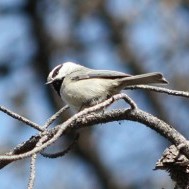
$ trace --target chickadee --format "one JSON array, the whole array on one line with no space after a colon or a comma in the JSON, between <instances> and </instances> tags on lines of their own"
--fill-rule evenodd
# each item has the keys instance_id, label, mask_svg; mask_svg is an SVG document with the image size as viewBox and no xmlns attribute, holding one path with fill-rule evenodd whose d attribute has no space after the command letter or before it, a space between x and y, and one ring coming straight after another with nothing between
<instances>
[{"instance_id":1,"label":"chickadee","mask_svg":"<svg viewBox=\"0 0 189 189\"><path fill-rule=\"evenodd\" d=\"M77 111L79 111L83 109L97 104L120 92L120 91L129 86L135 85L148 84L164 84L168 83L161 73L153 72L155 73L148 73L134 76L120 72L107 70L96 70L88 68L72 62L66 62L55 67L49 74L47 80L47 84L51 84L62 100L68 104L72 108Z\"/></svg>"}]
</instances>

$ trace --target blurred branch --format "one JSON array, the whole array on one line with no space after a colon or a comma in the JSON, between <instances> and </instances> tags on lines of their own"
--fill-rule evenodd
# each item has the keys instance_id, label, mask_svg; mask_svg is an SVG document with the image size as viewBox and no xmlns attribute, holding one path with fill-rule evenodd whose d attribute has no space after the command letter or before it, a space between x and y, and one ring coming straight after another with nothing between
<instances>
[{"instance_id":1,"label":"blurred branch","mask_svg":"<svg viewBox=\"0 0 189 189\"><path fill-rule=\"evenodd\" d=\"M129 20L120 20L115 17L111 14L109 12L107 9L105 0L101 0L103 1L99 1L99 5L97 9L107 25L110 29L108 30L111 31L111 40L114 44L116 48L119 55L123 62L127 62L126 63L133 72L135 74L144 73L146 72L143 67L142 60L138 60L137 52L134 52L129 45L129 39L128 41L129 36L125 34L126 29L129 28ZM168 121L168 117L164 115L166 115L166 113L163 107L163 104L158 99L156 95L151 95L147 90L145 94L146 94L152 106L159 116L161 118L164 120Z\"/></svg>"},{"instance_id":2,"label":"blurred branch","mask_svg":"<svg viewBox=\"0 0 189 189\"><path fill-rule=\"evenodd\" d=\"M35 0L29 1L31 0L27 0L24 8L25 12L29 17L29 18L31 21L31 27L33 34L35 40L37 45L37 51L35 55L34 60L33 62L36 68L36 71L40 73L38 75L43 81L47 76L47 75L49 72L49 60L51 53L51 49L54 49L49 45L51 44L49 38L51 37L49 37L47 32L45 32L44 24L42 20L42 12L39 12L38 7L37 9L39 1ZM44 6L44 10L40 10L42 11L46 10Z\"/></svg>"},{"instance_id":3,"label":"blurred branch","mask_svg":"<svg viewBox=\"0 0 189 189\"><path fill-rule=\"evenodd\" d=\"M40 153L46 148L56 141L60 137L65 134L69 131L91 126L95 124L121 120L130 120L140 122L154 130L174 144L178 150L188 158L189 158L189 142L175 129L166 123L150 114L139 109L133 100L129 98L126 94L118 94L105 101L92 107L84 109L84 110L76 114L61 124L54 127L50 129L46 129L22 144L18 146L12 151L4 155L0 155L0 167L2 168L10 162L29 157L33 158L32 159L32 163L35 163L35 154ZM114 110L108 112L102 113L94 113L108 106L114 102L121 99L123 99L130 105L130 109L126 109ZM34 178L34 172L35 168L34 164L31 164L31 169L30 184L31 186ZM182 91L167 91L157 87L156 90L165 91L169 94L178 94ZM189 93L184 92L185 97L189 97ZM60 111L57 113L55 115L60 115ZM53 157L60 157L57 154ZM51 116L53 121L55 116ZM50 118L47 123L51 122ZM154 91L156 87L153 87ZM63 155L66 153L62 153Z\"/></svg>"}]
</instances>

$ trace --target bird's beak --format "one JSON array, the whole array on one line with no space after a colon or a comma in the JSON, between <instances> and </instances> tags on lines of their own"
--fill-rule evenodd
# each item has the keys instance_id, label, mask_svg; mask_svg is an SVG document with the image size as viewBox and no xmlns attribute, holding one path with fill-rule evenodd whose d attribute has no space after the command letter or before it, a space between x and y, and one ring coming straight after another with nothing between
<instances>
[{"instance_id":1,"label":"bird's beak","mask_svg":"<svg viewBox=\"0 0 189 189\"><path fill-rule=\"evenodd\" d=\"M49 84L53 83L54 80L49 80L51 81L47 81L45 84L45 85L49 85Z\"/></svg>"}]
</instances>

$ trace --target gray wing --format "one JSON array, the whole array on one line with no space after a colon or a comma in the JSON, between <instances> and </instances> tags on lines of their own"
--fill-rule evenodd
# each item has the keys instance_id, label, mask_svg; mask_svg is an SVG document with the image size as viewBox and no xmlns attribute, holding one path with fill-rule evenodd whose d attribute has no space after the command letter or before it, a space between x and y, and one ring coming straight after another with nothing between
<instances>
[{"instance_id":1,"label":"gray wing","mask_svg":"<svg viewBox=\"0 0 189 189\"><path fill-rule=\"evenodd\" d=\"M98 78L111 79L115 79L127 77L133 76L131 75L120 72L108 70L91 70L85 73L82 73L79 75L72 77L73 80L80 80L87 79Z\"/></svg>"}]
</instances>

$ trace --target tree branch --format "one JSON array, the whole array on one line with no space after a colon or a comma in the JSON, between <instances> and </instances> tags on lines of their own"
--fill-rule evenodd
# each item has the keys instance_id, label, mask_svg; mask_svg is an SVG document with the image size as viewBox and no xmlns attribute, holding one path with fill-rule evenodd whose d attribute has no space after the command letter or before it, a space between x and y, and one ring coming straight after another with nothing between
<instances>
[{"instance_id":1,"label":"tree branch","mask_svg":"<svg viewBox=\"0 0 189 189\"><path fill-rule=\"evenodd\" d=\"M69 108L69 106L67 105L62 108L56 113L48 119L42 128L45 129L49 127L63 112Z\"/></svg>"},{"instance_id":2,"label":"tree branch","mask_svg":"<svg viewBox=\"0 0 189 189\"><path fill-rule=\"evenodd\" d=\"M189 98L189 92L187 91L181 91L169 89L161 87L146 85L137 85L133 86L130 86L125 89L132 89L130 90L139 89L143 89L156 92L168 94L168 95L179 96Z\"/></svg>"},{"instance_id":3,"label":"tree branch","mask_svg":"<svg viewBox=\"0 0 189 189\"><path fill-rule=\"evenodd\" d=\"M105 101L92 107L87 108L76 114L66 121L60 125L56 126L57 130L57 131L52 138L49 139L47 130L43 131L41 134L42 139L45 138L43 141L47 141L40 146L37 146L33 149L22 154L14 155L8 156L10 155L2 155L0 156L0 160L7 160L5 161L13 160L17 160L25 158L30 156L41 151L53 143L68 129L72 122L76 122L78 118L88 114L92 112L95 112L108 106L114 102L115 100L124 99L128 98L127 102L131 103L131 106L136 106L132 103L135 103L125 94L117 94ZM47 140L48 139L50 140Z\"/></svg>"},{"instance_id":4,"label":"tree branch","mask_svg":"<svg viewBox=\"0 0 189 189\"><path fill-rule=\"evenodd\" d=\"M36 160L37 154L33 154L31 158L30 171L30 176L28 185L28 189L32 189L34 185L35 175Z\"/></svg>"},{"instance_id":5,"label":"tree branch","mask_svg":"<svg viewBox=\"0 0 189 189\"><path fill-rule=\"evenodd\" d=\"M179 149L181 153L185 155L189 160L189 143L187 139L175 129L168 124L154 116L148 113L143 111L138 108L134 101L125 94L118 94L105 101L99 104L89 108L87 108L76 114L61 124L54 127L50 129L48 127L52 122L60 116L62 112L68 108L67 106L60 110L50 118L42 128L42 131L40 130L39 134L30 138L29 140L19 145L14 149L10 152L0 156L0 168L2 168L13 161L29 157L31 157L31 166L30 179L29 183L28 188L32 188L35 176L35 162L36 154L39 153L57 140L61 136L73 130L91 126L95 124L123 120L128 120L135 121L141 123L154 130L167 139ZM122 109L114 110L106 112L96 113L113 103L115 101L120 99L124 99L130 105L130 109ZM188 92L176 91L157 87L153 87L147 86L148 87L140 86L134 86L136 87L153 90L153 91L167 93L165 94L177 95L189 98ZM65 152L69 151L72 145L70 145L66 150L60 153L52 154L42 154L47 157L54 158L59 157L65 154ZM20 120L21 116L14 116Z\"/></svg>"},{"instance_id":6,"label":"tree branch","mask_svg":"<svg viewBox=\"0 0 189 189\"><path fill-rule=\"evenodd\" d=\"M40 131L44 131L43 130L40 125L37 124L33 122L22 116L18 115L18 114L11 111L2 106L0 106L0 111L4 112L5 113L13 118L18 120L28 125L28 126L32 126L31 127Z\"/></svg>"},{"instance_id":7,"label":"tree branch","mask_svg":"<svg viewBox=\"0 0 189 189\"><path fill-rule=\"evenodd\" d=\"M90 126L95 124L121 120L130 120L139 122L144 124L157 132L166 138L172 143L176 145L176 146L181 145L183 146L182 150L185 155L189 158L189 149L187 141L181 134L169 125L157 118L148 113L145 112L137 108L120 110L115 110L108 112L97 114L98 113L88 114L94 112L103 108L111 104L115 100L123 98L130 98L124 94L118 94L102 103L92 107L86 109L76 114L72 117L62 124L57 126L53 129L44 131L40 136L33 137L37 139L45 137L45 141L41 146L37 147L33 143L33 149L17 155L12 155L16 153L0 156L0 161L9 161L16 160L28 157L34 154L39 152L50 145L54 142L63 134L68 130L73 129L78 129L83 127ZM35 139L33 142L36 143ZM131 101L130 99L126 101ZM27 143L29 142L31 141L27 141ZM22 147L23 150L23 144Z\"/></svg>"},{"instance_id":8,"label":"tree branch","mask_svg":"<svg viewBox=\"0 0 189 189\"><path fill-rule=\"evenodd\" d=\"M73 141L67 148L62 151L55 153L51 154L43 152L40 153L41 155L47 158L52 158L50 159L61 157L68 153L69 151L70 153L70 149L71 151L73 147L77 142L79 138L79 134L77 133Z\"/></svg>"}]
</instances>

